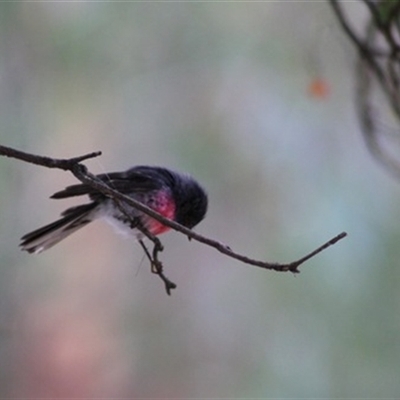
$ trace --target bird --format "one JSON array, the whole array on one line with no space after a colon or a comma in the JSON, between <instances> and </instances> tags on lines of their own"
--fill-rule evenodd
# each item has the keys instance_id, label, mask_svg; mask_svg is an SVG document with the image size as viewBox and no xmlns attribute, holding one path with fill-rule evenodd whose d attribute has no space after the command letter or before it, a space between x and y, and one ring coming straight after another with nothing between
<instances>
[{"instance_id":1,"label":"bird","mask_svg":"<svg viewBox=\"0 0 400 400\"><path fill-rule=\"evenodd\" d=\"M194 228L206 215L208 204L208 196L204 188L192 177L163 167L139 165L122 172L114 172L96 175L97 178L112 188L129 197L138 201L164 216L190 229ZM153 235L157 235L167 232L170 228L132 206L125 204L122 211L112 198L105 195L86 184L75 184L53 194L50 198L57 199L64 199L72 197L88 195L91 202L71 207L62 212L60 219L24 235L21 239L20 248L29 253L38 254L50 248L91 222L98 219L104 219L115 227L118 231L132 235L140 241L143 237L143 228Z\"/></svg>"}]
</instances>

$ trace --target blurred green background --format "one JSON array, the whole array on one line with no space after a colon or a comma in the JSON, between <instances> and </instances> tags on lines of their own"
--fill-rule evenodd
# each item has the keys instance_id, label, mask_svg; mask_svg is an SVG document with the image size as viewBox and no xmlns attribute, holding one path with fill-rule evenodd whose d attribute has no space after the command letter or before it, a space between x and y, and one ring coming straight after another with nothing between
<instances>
[{"instance_id":1,"label":"blurred green background","mask_svg":"<svg viewBox=\"0 0 400 400\"><path fill-rule=\"evenodd\" d=\"M33 153L65 158L101 149L104 156L86 163L92 172L119 171L137 164L161 165L191 173L207 188L210 200L208 216L195 230L230 245L233 249L256 258L280 262L293 261L345 229L349 237L307 263L299 276L265 271L239 263L173 232L161 237L166 248L162 256L168 275L179 287L167 298L161 281L151 273L138 244L114 234L107 224L96 222L45 253L34 257L17 249L20 236L55 219L73 201L52 201L47 197L75 180L71 175L0 157L0 397L129 398L371 398L398 397L400 393L400 201L400 184L380 169L364 148L353 106L353 51L339 29L326 2L211 3L171 2L55 2L33 3L0 3L0 143Z\"/></svg>"}]
</instances>

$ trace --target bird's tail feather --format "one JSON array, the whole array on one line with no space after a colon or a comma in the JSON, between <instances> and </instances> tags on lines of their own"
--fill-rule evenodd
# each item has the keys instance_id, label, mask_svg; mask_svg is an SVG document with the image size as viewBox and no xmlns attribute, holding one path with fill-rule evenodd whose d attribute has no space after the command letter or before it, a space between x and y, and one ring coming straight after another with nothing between
<instances>
[{"instance_id":1,"label":"bird's tail feather","mask_svg":"<svg viewBox=\"0 0 400 400\"><path fill-rule=\"evenodd\" d=\"M20 247L27 252L37 254L50 248L68 236L89 223L93 220L93 212L98 204L95 202L91 203L69 208L63 213L63 217L56 221L25 235L20 239L22 240Z\"/></svg>"}]
</instances>

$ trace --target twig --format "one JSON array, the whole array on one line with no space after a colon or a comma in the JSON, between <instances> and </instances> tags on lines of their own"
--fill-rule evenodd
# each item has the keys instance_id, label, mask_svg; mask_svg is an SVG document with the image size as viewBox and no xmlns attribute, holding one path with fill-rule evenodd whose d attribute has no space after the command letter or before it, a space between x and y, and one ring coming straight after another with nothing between
<instances>
[{"instance_id":1,"label":"twig","mask_svg":"<svg viewBox=\"0 0 400 400\"><path fill-rule=\"evenodd\" d=\"M0 145L0 155L21 160L30 163L50 168L54 168L71 171L74 166L82 161L100 156L102 154L100 151L91 153L81 156L69 159L57 159L35 155L17 150L12 148Z\"/></svg>"},{"instance_id":2,"label":"twig","mask_svg":"<svg viewBox=\"0 0 400 400\"><path fill-rule=\"evenodd\" d=\"M147 257L150 262L151 272L158 275L164 283L167 294L170 295L172 289L176 289L177 285L166 277L163 271L163 266L162 262L158 259L158 254L164 250L164 248L160 240L147 229L141 222L140 218L134 217L130 214L122 202L119 200L114 199L114 203L130 222L131 229L137 229L141 231L143 235L153 242L153 254L151 255L145 244L142 239L139 239L139 243L143 249Z\"/></svg>"},{"instance_id":3,"label":"twig","mask_svg":"<svg viewBox=\"0 0 400 400\"><path fill-rule=\"evenodd\" d=\"M171 295L171 290L176 289L177 285L173 282L167 278L163 272L163 267L162 262L158 258L158 252L161 250L154 244L152 256L149 251L143 241L144 240L138 240L143 249L146 255L150 262L151 266L152 272L160 276L165 285L165 288L168 295Z\"/></svg>"},{"instance_id":4,"label":"twig","mask_svg":"<svg viewBox=\"0 0 400 400\"><path fill-rule=\"evenodd\" d=\"M69 159L54 159L47 157L43 157L23 152L7 147L0 145L0 155L14 158L26 162L51 168L57 168L69 171L79 180L108 197L113 199L123 212L129 217L129 215L124 208L125 204L133 207L146 214L172 229L182 233L189 238L207 245L230 257L238 260L244 263L266 269L284 272L289 271L293 273L299 273L299 266L316 255L345 237L347 234L344 232L336 236L312 252L296 261L282 264L278 263L272 263L253 259L235 252L230 247L210 238L201 235L183 226L172 220L166 218L152 209L134 199L123 194L113 189L88 171L80 162L87 159L99 156L102 152L96 152L81 156ZM167 293L170 294L171 289L177 288L175 284L165 277L162 264L157 256L163 249L161 241L149 232L142 226L139 227L136 220L131 220L132 226L141 230L144 235L152 241L154 245L152 255L148 250L142 241L139 241L146 255L150 261L153 272L159 275L164 282Z\"/></svg>"}]
</instances>

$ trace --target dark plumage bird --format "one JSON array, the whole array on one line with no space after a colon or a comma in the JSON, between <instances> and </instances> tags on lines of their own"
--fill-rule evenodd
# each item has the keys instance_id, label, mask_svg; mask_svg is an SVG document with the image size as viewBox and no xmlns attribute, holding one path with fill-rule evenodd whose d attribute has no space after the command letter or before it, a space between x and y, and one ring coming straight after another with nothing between
<instances>
[{"instance_id":1,"label":"dark plumage bird","mask_svg":"<svg viewBox=\"0 0 400 400\"><path fill-rule=\"evenodd\" d=\"M190 176L178 173L162 167L136 166L124 172L119 172L97 175L98 178L114 189L146 205L164 216L181 224L188 228L193 228L205 217L208 202L207 195L203 188ZM56 193L50 198L59 199L87 195L92 202L69 208L62 213L62 218L52 223L27 234L22 237L21 248L30 253L39 253L50 248L79 229L98 218L105 218L120 230L140 238L144 235L134 226L143 226L154 235L162 234L170 229L166 226L133 207L127 205L123 206L131 218L124 215L115 204L113 200L85 184L76 184Z\"/></svg>"}]
</instances>

